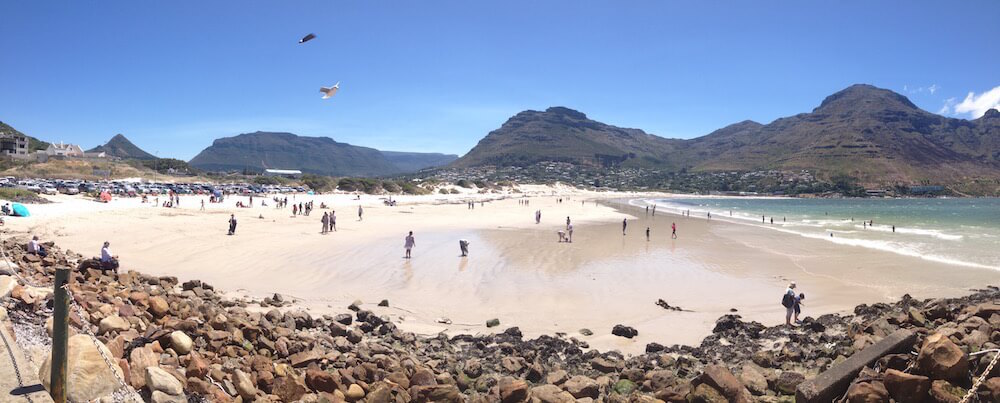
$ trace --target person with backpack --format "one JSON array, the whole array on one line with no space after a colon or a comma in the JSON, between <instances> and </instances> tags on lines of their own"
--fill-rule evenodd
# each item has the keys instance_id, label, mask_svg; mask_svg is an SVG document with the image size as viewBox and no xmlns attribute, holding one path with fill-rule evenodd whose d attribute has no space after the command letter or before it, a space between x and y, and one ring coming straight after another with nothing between
<instances>
[{"instance_id":1,"label":"person with backpack","mask_svg":"<svg viewBox=\"0 0 1000 403\"><path fill-rule=\"evenodd\" d=\"M795 306L796 296L794 289L796 288L796 284L793 280L789 285L784 294L782 298L781 304L786 308L786 325L792 326L791 321L795 310Z\"/></svg>"}]
</instances>

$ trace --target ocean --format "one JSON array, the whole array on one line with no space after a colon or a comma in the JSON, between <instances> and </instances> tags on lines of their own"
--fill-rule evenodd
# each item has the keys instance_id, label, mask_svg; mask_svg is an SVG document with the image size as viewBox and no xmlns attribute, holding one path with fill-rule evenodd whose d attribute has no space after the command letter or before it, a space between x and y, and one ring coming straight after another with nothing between
<instances>
[{"instance_id":1,"label":"ocean","mask_svg":"<svg viewBox=\"0 0 1000 403\"><path fill-rule=\"evenodd\" d=\"M713 220L722 220L791 233L848 246L870 248L959 266L1000 270L1000 199L937 198L933 199L834 199L699 197L644 200L634 204L644 205L657 204L657 212L679 213L689 209L691 218L704 217L710 212ZM873 225L867 225L865 221L873 221Z\"/></svg>"}]
</instances>

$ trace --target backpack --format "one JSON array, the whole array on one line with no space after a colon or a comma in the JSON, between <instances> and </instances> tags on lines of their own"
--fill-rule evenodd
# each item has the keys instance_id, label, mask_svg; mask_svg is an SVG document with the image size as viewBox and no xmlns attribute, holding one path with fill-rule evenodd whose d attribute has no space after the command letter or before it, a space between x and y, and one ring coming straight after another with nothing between
<instances>
[{"instance_id":1,"label":"backpack","mask_svg":"<svg viewBox=\"0 0 1000 403\"><path fill-rule=\"evenodd\" d=\"M791 308L794 304L794 299L791 294L785 293L780 304L786 308Z\"/></svg>"}]
</instances>

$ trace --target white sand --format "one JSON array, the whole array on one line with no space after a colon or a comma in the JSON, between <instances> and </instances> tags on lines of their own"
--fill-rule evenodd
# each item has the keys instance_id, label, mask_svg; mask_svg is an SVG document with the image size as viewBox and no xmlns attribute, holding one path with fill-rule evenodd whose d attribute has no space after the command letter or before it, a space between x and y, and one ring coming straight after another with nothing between
<instances>
[{"instance_id":1,"label":"white sand","mask_svg":"<svg viewBox=\"0 0 1000 403\"><path fill-rule=\"evenodd\" d=\"M653 195L591 193L538 186L520 186L529 196L530 206L519 206L516 193L511 199L487 202L471 211L462 200L470 198L496 198L502 195L459 195L393 196L399 206L385 207L380 197L362 196L360 203L350 195L294 196L295 202L314 200L316 208L310 217L292 217L289 209L276 210L272 201L265 207L235 209L236 200L248 201L246 197L229 197L223 205L206 203L207 211L199 211L201 196L182 196L179 208L170 209L141 204L139 199L116 199L105 205L76 197L56 196L53 204L31 205L31 218L8 218L5 230L17 234L37 234L66 248L97 256L103 240L111 241L113 251L122 257L123 269L206 281L222 290L260 297L276 292L295 298L314 315L345 312L348 304L359 298L366 308L395 319L402 328L424 334L498 331L517 325L528 337L559 332L586 340L593 347L640 353L647 342L696 344L710 332L716 318L735 307L743 317L774 325L784 321L780 298L788 279L795 279L807 296L804 315L851 311L856 304L890 301L908 292L917 297L957 295L995 280L995 272L964 269L739 225L663 214L647 218L641 209L623 206L621 210L593 203L597 199L648 197ZM321 201L337 211L338 232L320 235ZM640 337L629 340L609 335L615 323L638 328ZM564 227L566 216L573 217L574 243L557 243L556 231ZM417 241L412 260L403 259L403 238L412 230ZM667 312L653 303L660 298L694 312ZM236 213L239 223L236 236L226 236L228 214ZM470 240L470 257L459 257L458 239ZM680 238L669 238L670 222L678 223ZM502 326L487 330L485 321L499 318ZM621 219L630 218L627 236L621 235ZM542 224L534 224L534 210L542 209ZM375 307L382 298L390 300L391 308ZM584 337L577 332L582 328L592 329L594 336ZM359 203L365 207L363 222L356 217ZM652 228L652 241L645 241L645 227ZM437 318L450 318L452 325L437 324Z\"/></svg>"}]
</instances>

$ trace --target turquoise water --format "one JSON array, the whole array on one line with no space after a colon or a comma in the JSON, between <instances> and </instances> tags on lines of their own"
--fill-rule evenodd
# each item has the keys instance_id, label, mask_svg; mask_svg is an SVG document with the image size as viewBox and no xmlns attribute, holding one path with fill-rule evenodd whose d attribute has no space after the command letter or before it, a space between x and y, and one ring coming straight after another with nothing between
<instances>
[{"instance_id":1,"label":"turquoise water","mask_svg":"<svg viewBox=\"0 0 1000 403\"><path fill-rule=\"evenodd\" d=\"M712 218L760 226L845 245L864 247L956 265L1000 270L1000 199L809 199L787 198L675 198L644 201L657 204L657 212L678 213L689 209L691 217L704 217L711 211ZM874 225L863 223L872 220Z\"/></svg>"}]
</instances>

